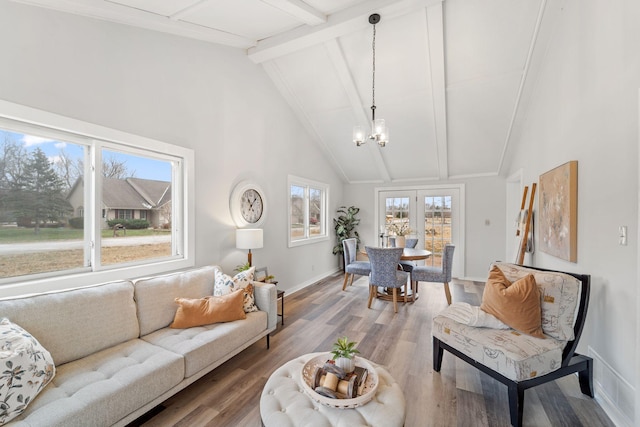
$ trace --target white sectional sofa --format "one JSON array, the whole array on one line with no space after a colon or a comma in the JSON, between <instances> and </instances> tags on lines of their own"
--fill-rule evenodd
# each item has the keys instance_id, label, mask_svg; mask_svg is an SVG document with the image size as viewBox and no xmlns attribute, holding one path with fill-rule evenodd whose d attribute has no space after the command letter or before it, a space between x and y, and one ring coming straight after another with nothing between
<instances>
[{"instance_id":1,"label":"white sectional sofa","mask_svg":"<svg viewBox=\"0 0 640 427\"><path fill-rule=\"evenodd\" d=\"M277 320L275 285L254 282L254 295L259 311L248 313L246 319L185 329L169 329L177 308L174 298L200 298L214 294L214 265L137 280L126 280L64 291L0 300L0 317L6 317L33 335L52 355L56 369L55 377L18 417L6 424L14 427L33 426L124 426L139 417L266 335L268 348L270 332L275 331Z\"/></svg>"}]
</instances>

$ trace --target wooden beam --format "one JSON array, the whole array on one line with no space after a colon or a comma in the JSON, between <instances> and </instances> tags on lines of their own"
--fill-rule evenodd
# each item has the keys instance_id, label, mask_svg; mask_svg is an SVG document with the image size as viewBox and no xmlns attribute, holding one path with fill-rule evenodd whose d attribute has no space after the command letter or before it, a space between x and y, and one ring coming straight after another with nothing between
<instances>
[{"instance_id":1,"label":"wooden beam","mask_svg":"<svg viewBox=\"0 0 640 427\"><path fill-rule=\"evenodd\" d=\"M370 26L367 17L374 12L381 14L385 20L406 14L426 7L433 4L440 4L444 0L369 0L344 10L330 15L325 23L314 27L302 26L285 33L258 42L257 46L248 49L248 56L254 63L260 63L278 58L301 49L323 43L335 38L361 30Z\"/></svg>"},{"instance_id":2,"label":"wooden beam","mask_svg":"<svg viewBox=\"0 0 640 427\"><path fill-rule=\"evenodd\" d=\"M260 0L290 15L296 19L310 26L315 26L327 22L327 16L300 0Z\"/></svg>"},{"instance_id":3,"label":"wooden beam","mask_svg":"<svg viewBox=\"0 0 640 427\"><path fill-rule=\"evenodd\" d=\"M432 101L433 105L436 143L438 167L438 174L440 179L445 180L449 178L448 167L448 146L447 123L446 96L446 82L444 48L444 12L442 3L437 3L427 7L426 12L427 37L428 46L430 86L432 90Z\"/></svg>"}]
</instances>

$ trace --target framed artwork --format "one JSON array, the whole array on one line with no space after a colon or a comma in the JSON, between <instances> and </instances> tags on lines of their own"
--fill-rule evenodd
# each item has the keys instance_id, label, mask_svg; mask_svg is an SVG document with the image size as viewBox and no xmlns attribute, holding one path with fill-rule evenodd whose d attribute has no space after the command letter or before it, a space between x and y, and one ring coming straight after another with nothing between
<instances>
[{"instance_id":1,"label":"framed artwork","mask_svg":"<svg viewBox=\"0 0 640 427\"><path fill-rule=\"evenodd\" d=\"M539 179L540 188L539 199L539 225L538 229L540 250L553 256L573 262L577 262L577 194L578 176L577 171L578 161L570 161L551 170L541 175Z\"/></svg>"},{"instance_id":2,"label":"framed artwork","mask_svg":"<svg viewBox=\"0 0 640 427\"><path fill-rule=\"evenodd\" d=\"M255 272L254 273L254 280L256 281L263 282L265 281L267 276L268 276L268 271L267 267L263 267L259 268L256 268Z\"/></svg>"}]
</instances>

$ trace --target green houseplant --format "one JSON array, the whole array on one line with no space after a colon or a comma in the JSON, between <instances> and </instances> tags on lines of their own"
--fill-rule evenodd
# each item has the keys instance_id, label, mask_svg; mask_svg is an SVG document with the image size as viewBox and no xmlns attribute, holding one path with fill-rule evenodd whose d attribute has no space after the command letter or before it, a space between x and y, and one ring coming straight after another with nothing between
<instances>
[{"instance_id":1,"label":"green houseplant","mask_svg":"<svg viewBox=\"0 0 640 427\"><path fill-rule=\"evenodd\" d=\"M352 372L355 368L355 363L354 356L360 352L355 348L356 342L350 341L347 336L340 338L333 344L332 354L337 366L343 369L346 373Z\"/></svg>"},{"instance_id":2,"label":"green houseplant","mask_svg":"<svg viewBox=\"0 0 640 427\"><path fill-rule=\"evenodd\" d=\"M333 255L339 254L342 255L344 251L342 242L346 239L354 237L357 239L357 244L360 243L359 235L355 228L359 223L360 219L356 217L360 209L354 206L347 207L341 206L337 211L338 217L333 219L335 233L337 238L337 243L333 248Z\"/></svg>"}]
</instances>

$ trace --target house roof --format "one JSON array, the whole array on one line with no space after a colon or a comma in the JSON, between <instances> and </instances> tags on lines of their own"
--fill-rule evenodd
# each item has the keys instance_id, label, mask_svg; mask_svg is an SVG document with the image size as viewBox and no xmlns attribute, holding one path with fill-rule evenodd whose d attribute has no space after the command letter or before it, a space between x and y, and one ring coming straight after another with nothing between
<instances>
[{"instance_id":1,"label":"house roof","mask_svg":"<svg viewBox=\"0 0 640 427\"><path fill-rule=\"evenodd\" d=\"M102 203L105 208L118 209L155 209L171 201L171 183L166 181L151 180L138 178L128 178L124 179L110 178L103 178L102 183ZM74 185L70 191L68 198L74 192L83 188L83 182L80 178Z\"/></svg>"},{"instance_id":2,"label":"house roof","mask_svg":"<svg viewBox=\"0 0 640 427\"><path fill-rule=\"evenodd\" d=\"M103 181L103 193L102 197L104 206L109 208L120 209L151 209L156 208L161 205L161 202L166 203L167 194L170 201L170 182L163 181L149 180L138 178L117 179L113 178L105 178Z\"/></svg>"}]
</instances>

